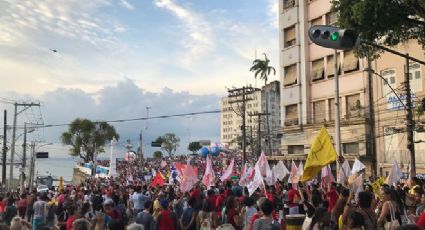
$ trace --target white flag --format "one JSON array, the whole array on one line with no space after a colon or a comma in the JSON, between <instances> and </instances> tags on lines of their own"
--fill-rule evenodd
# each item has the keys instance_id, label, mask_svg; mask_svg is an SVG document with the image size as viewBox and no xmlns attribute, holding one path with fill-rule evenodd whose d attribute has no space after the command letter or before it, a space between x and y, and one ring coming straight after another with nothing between
<instances>
[{"instance_id":1,"label":"white flag","mask_svg":"<svg viewBox=\"0 0 425 230\"><path fill-rule=\"evenodd\" d=\"M270 186L275 184L276 181L272 171L267 161L266 168L266 176L265 180L267 184L268 185Z\"/></svg>"},{"instance_id":2,"label":"white flag","mask_svg":"<svg viewBox=\"0 0 425 230\"><path fill-rule=\"evenodd\" d=\"M290 174L289 170L286 167L282 161L279 161L277 165L274 166L272 170L276 178L281 181L288 175Z\"/></svg>"},{"instance_id":3,"label":"white flag","mask_svg":"<svg viewBox=\"0 0 425 230\"><path fill-rule=\"evenodd\" d=\"M391 171L390 171L388 176L386 180L386 184L391 185L396 184L400 179L403 175L396 160L394 158L393 163L393 165Z\"/></svg>"},{"instance_id":4,"label":"white flag","mask_svg":"<svg viewBox=\"0 0 425 230\"><path fill-rule=\"evenodd\" d=\"M345 184L348 179L351 175L351 169L348 161L346 160L344 160L344 162L340 167L338 171L337 180L337 182L341 184Z\"/></svg>"},{"instance_id":5,"label":"white flag","mask_svg":"<svg viewBox=\"0 0 425 230\"><path fill-rule=\"evenodd\" d=\"M303 167L303 162L301 161L298 167L297 174L298 178L301 178L303 174L304 170L303 171L304 165Z\"/></svg>"},{"instance_id":6,"label":"white flag","mask_svg":"<svg viewBox=\"0 0 425 230\"><path fill-rule=\"evenodd\" d=\"M252 181L248 184L247 189L248 187L249 196L251 196L257 189L259 187L262 185L264 186L263 178L261 174L260 168L258 164L256 164L254 170L254 177Z\"/></svg>"},{"instance_id":7,"label":"white flag","mask_svg":"<svg viewBox=\"0 0 425 230\"><path fill-rule=\"evenodd\" d=\"M351 174L355 174L366 168L365 165L356 158L354 163L353 166L352 171L351 169Z\"/></svg>"},{"instance_id":8,"label":"white flag","mask_svg":"<svg viewBox=\"0 0 425 230\"><path fill-rule=\"evenodd\" d=\"M234 159L233 157L229 165L226 170L220 178L221 181L225 181L225 180L229 179L233 172L234 163Z\"/></svg>"},{"instance_id":9,"label":"white flag","mask_svg":"<svg viewBox=\"0 0 425 230\"><path fill-rule=\"evenodd\" d=\"M356 179L355 178L352 185L353 189L353 190L357 195L358 193L363 191L363 174L359 174L361 175L358 175Z\"/></svg>"}]
</instances>

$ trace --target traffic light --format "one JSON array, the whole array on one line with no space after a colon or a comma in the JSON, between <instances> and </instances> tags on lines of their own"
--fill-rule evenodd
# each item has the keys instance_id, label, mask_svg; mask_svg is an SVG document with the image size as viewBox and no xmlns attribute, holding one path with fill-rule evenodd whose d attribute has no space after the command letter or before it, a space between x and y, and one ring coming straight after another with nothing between
<instances>
[{"instance_id":1,"label":"traffic light","mask_svg":"<svg viewBox=\"0 0 425 230\"><path fill-rule=\"evenodd\" d=\"M311 41L316 44L320 46L333 49L344 50L350 50L355 48L360 45L360 41L359 34L355 31L347 29L342 29L337 27L331 26L320 25L316 25L309 28L309 36Z\"/></svg>"},{"instance_id":2,"label":"traffic light","mask_svg":"<svg viewBox=\"0 0 425 230\"><path fill-rule=\"evenodd\" d=\"M151 146L154 147L161 147L162 146L162 142L158 142L154 141L155 142L151 142Z\"/></svg>"}]
</instances>

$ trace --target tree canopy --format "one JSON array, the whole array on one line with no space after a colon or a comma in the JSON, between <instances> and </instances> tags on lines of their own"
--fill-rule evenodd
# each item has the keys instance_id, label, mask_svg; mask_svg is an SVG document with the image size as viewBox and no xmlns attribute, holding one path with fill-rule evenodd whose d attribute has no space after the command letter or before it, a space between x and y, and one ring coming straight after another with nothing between
<instances>
[{"instance_id":1,"label":"tree canopy","mask_svg":"<svg viewBox=\"0 0 425 230\"><path fill-rule=\"evenodd\" d=\"M179 146L180 140L179 136L178 138L174 133L167 133L157 138L156 141L162 143L161 148L163 151L167 152L170 157L173 157L176 151Z\"/></svg>"},{"instance_id":2,"label":"tree canopy","mask_svg":"<svg viewBox=\"0 0 425 230\"><path fill-rule=\"evenodd\" d=\"M332 11L340 13L338 23L342 28L352 29L360 33L362 40L364 40L387 46L394 46L404 41L411 39L417 39L425 48L425 1L421 0L332 0ZM379 51L363 44L358 50L359 56L372 56Z\"/></svg>"},{"instance_id":3,"label":"tree canopy","mask_svg":"<svg viewBox=\"0 0 425 230\"><path fill-rule=\"evenodd\" d=\"M156 158L162 158L162 152L160 151L156 151L153 153L153 157Z\"/></svg>"},{"instance_id":4,"label":"tree canopy","mask_svg":"<svg viewBox=\"0 0 425 230\"><path fill-rule=\"evenodd\" d=\"M188 150L190 151L194 154L200 149L203 147L201 146L200 142L190 142L188 146Z\"/></svg>"},{"instance_id":5,"label":"tree canopy","mask_svg":"<svg viewBox=\"0 0 425 230\"><path fill-rule=\"evenodd\" d=\"M94 122L90 120L86 119L77 118L70 124L68 130L61 135L61 140L63 144L73 146L70 150L70 155L75 156L82 158L86 162L93 161L95 151L99 152L97 153L103 152L103 145L115 137L118 141L119 137L114 127L105 122Z\"/></svg>"}]
</instances>

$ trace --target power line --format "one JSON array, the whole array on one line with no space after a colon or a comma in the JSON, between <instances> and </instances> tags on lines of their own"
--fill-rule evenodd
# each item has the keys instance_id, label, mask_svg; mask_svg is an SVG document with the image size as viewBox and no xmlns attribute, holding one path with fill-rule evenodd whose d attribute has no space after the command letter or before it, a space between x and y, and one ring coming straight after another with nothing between
<instances>
[{"instance_id":1,"label":"power line","mask_svg":"<svg viewBox=\"0 0 425 230\"><path fill-rule=\"evenodd\" d=\"M215 114L223 112L220 110L212 110L210 111L195 112L189 113L176 114L168 115L154 116L135 118L125 119L111 120L107 120L103 122L112 123L121 123L126 122L139 121L157 119L161 119L179 117L191 116L207 114ZM53 127L68 126L71 124L69 123L66 123L62 124L47 124L38 126L29 127L32 128L48 128Z\"/></svg>"}]
</instances>

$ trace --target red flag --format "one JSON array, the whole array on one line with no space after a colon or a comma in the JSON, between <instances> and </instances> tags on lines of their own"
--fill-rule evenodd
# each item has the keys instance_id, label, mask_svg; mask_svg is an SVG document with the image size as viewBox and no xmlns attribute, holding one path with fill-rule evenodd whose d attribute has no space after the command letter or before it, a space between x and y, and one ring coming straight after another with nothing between
<instances>
[{"instance_id":1,"label":"red flag","mask_svg":"<svg viewBox=\"0 0 425 230\"><path fill-rule=\"evenodd\" d=\"M164 178L160 172L157 172L155 176L152 181L152 187L162 186L166 183L165 182Z\"/></svg>"}]
</instances>

